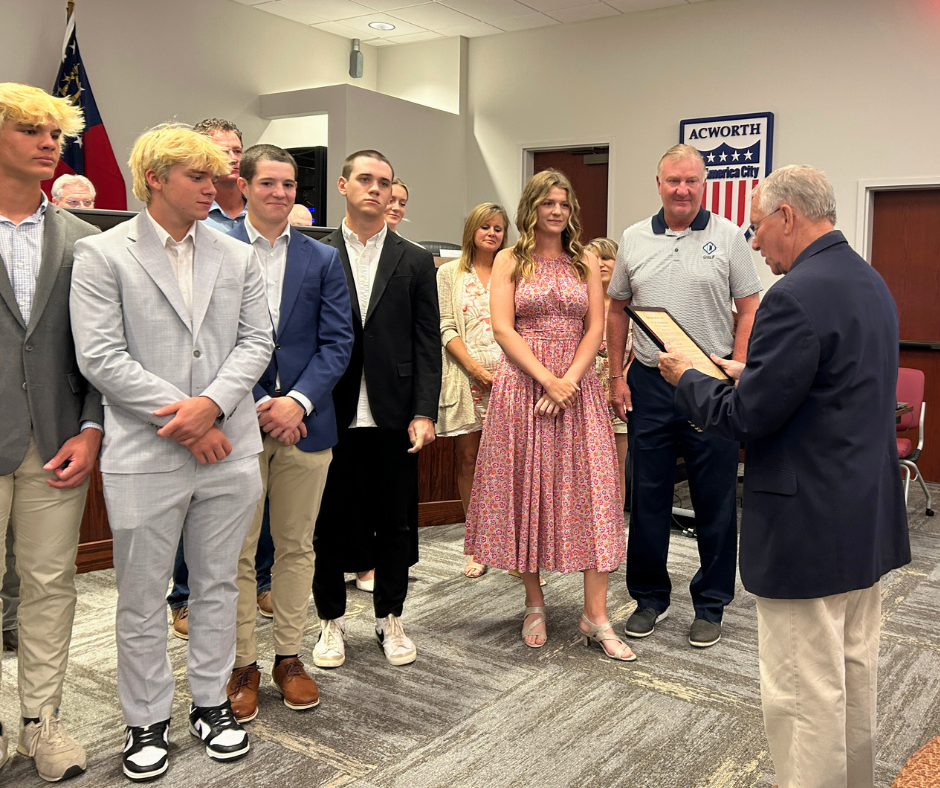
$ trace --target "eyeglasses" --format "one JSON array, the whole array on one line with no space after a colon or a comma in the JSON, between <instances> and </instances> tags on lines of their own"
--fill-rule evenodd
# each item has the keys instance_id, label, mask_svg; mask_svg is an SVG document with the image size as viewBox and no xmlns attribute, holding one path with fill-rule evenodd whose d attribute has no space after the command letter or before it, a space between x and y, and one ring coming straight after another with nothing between
<instances>
[{"instance_id":1,"label":"eyeglasses","mask_svg":"<svg viewBox=\"0 0 940 788\"><path fill-rule=\"evenodd\" d=\"M752 223L749 227L749 231L751 238L755 235L760 226L771 216L781 210L783 206L782 205L769 214L768 214L756 223Z\"/></svg>"},{"instance_id":2,"label":"eyeglasses","mask_svg":"<svg viewBox=\"0 0 940 788\"><path fill-rule=\"evenodd\" d=\"M81 207L86 208L93 208L95 200L93 199L80 199L70 198L63 201L64 205L71 208L77 208Z\"/></svg>"}]
</instances>

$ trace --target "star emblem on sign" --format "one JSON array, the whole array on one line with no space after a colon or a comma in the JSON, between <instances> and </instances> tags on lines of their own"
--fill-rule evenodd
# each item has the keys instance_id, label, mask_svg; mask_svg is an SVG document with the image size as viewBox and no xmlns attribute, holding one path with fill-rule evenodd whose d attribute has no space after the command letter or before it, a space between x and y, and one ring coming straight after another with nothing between
<instances>
[{"instance_id":1,"label":"star emblem on sign","mask_svg":"<svg viewBox=\"0 0 940 788\"><path fill-rule=\"evenodd\" d=\"M717 250L717 246L712 242L710 241L702 247L706 254L713 254Z\"/></svg>"}]
</instances>

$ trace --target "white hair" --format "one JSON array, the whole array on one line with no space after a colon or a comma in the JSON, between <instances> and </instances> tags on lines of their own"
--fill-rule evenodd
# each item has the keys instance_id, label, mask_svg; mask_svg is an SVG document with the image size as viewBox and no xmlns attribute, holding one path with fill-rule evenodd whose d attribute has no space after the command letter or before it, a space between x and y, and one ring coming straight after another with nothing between
<instances>
[{"instance_id":1,"label":"white hair","mask_svg":"<svg viewBox=\"0 0 940 788\"><path fill-rule=\"evenodd\" d=\"M52 197L56 200L62 199L62 194L64 187L72 184L79 184L85 186L91 193L93 200L96 196L96 191L92 182L86 177L82 175L72 174L64 174L54 181L51 191Z\"/></svg>"},{"instance_id":2,"label":"white hair","mask_svg":"<svg viewBox=\"0 0 940 788\"><path fill-rule=\"evenodd\" d=\"M836 220L836 204L833 186L823 171L808 165L789 165L775 170L760 183L755 192L758 208L766 216L778 209L784 202L794 208L797 213L814 222L827 220L835 226Z\"/></svg>"}]
</instances>

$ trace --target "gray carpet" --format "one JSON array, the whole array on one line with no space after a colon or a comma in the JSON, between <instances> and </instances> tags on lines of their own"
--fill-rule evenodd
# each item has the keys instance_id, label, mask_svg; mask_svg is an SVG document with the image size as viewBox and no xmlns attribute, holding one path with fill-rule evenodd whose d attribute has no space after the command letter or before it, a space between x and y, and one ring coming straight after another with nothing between
<instances>
[{"instance_id":1,"label":"gray carpet","mask_svg":"<svg viewBox=\"0 0 940 788\"><path fill-rule=\"evenodd\" d=\"M692 650L686 639L692 612L687 588L697 561L694 541L675 533L669 559L676 591L670 613L650 639L633 643L640 661L616 664L576 640L581 594L581 575L547 575L548 643L542 650L527 649L519 639L523 601L522 582L496 570L472 582L461 576L463 526L422 529L422 561L415 567L404 621L420 652L417 663L403 668L388 667L372 633L371 597L349 586L347 665L335 671L315 671L323 699L319 708L302 714L286 709L271 682L271 623L258 617L263 671L259 718L248 726L253 741L250 756L232 765L211 762L187 731L186 643L171 637L169 647L178 682L171 736L171 765L160 786L310 786L364 788L510 788L623 787L636 788L768 788L775 782L760 717L754 598L740 589L725 615L724 639L710 650ZM910 506L913 563L885 579L880 675L878 781L887 788L909 756L940 731L940 516L926 519L919 491L912 489ZM89 772L68 784L76 786L127 786L119 765L123 726L115 694L114 577L108 570L78 577L79 601L62 714L69 730L88 750ZM0 717L10 731L16 727L16 657L4 655ZM0 774L0 786L44 786L29 759L16 754ZM621 570L611 576L609 615L619 631L632 609ZM303 651L309 657L319 626L312 608ZM933 485L934 507L940 509L940 485Z\"/></svg>"}]
</instances>

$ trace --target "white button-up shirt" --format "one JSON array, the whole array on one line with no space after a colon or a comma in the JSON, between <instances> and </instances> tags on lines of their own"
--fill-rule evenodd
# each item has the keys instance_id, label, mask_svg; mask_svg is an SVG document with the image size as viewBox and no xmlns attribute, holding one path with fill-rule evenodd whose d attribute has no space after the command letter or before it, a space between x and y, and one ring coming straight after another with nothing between
<instances>
[{"instance_id":1,"label":"white button-up shirt","mask_svg":"<svg viewBox=\"0 0 940 788\"><path fill-rule=\"evenodd\" d=\"M348 256L356 287L363 327L366 320L370 298L378 265L384 246L388 230L384 223L382 229L363 244L359 240L357 235L347 227L345 218L341 226ZM356 416L350 425L351 428L377 426L372 414L368 399L364 368L363 370Z\"/></svg>"},{"instance_id":2,"label":"white button-up shirt","mask_svg":"<svg viewBox=\"0 0 940 788\"><path fill-rule=\"evenodd\" d=\"M47 197L43 193L39 206L34 213L17 224L4 216L0 216L0 255L3 259L24 323L28 326L42 257L42 240L46 207L48 203Z\"/></svg>"},{"instance_id":3,"label":"white button-up shirt","mask_svg":"<svg viewBox=\"0 0 940 788\"><path fill-rule=\"evenodd\" d=\"M276 336L279 325L283 286L292 227L288 223L272 245L253 226L247 217L244 225L255 256L263 275L267 300L274 330ZM314 409L314 405L305 395L293 388L286 395L298 401L308 416ZM276 389L282 388L279 372L276 381ZM264 396L258 400L258 404L268 400L270 396Z\"/></svg>"},{"instance_id":4,"label":"white button-up shirt","mask_svg":"<svg viewBox=\"0 0 940 788\"><path fill-rule=\"evenodd\" d=\"M195 234L196 222L192 224L183 239L179 242L175 241L163 227L154 219L147 209L146 214L151 222L165 251L178 283L190 318L193 316L193 305L192 296L194 272Z\"/></svg>"}]
</instances>

